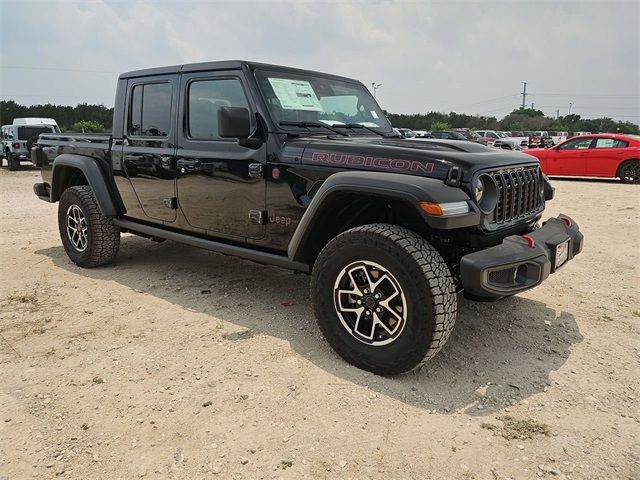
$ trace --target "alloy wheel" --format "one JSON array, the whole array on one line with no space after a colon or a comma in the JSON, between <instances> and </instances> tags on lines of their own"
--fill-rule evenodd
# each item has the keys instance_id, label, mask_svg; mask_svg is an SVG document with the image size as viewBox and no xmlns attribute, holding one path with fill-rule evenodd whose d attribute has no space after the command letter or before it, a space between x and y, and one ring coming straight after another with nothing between
<instances>
[{"instance_id":1,"label":"alloy wheel","mask_svg":"<svg viewBox=\"0 0 640 480\"><path fill-rule=\"evenodd\" d=\"M86 250L88 242L88 228L86 218L79 206L75 205L71 205L67 210L66 215L67 222L66 223L66 228L68 236L75 249L81 252Z\"/></svg>"},{"instance_id":2,"label":"alloy wheel","mask_svg":"<svg viewBox=\"0 0 640 480\"><path fill-rule=\"evenodd\" d=\"M405 296L400 284L392 274L379 264L365 260L353 262L340 271L334 285L334 305L339 318L345 329L355 338L364 343L374 346L388 345L400 335L406 324L407 318L407 304Z\"/></svg>"}]
</instances>

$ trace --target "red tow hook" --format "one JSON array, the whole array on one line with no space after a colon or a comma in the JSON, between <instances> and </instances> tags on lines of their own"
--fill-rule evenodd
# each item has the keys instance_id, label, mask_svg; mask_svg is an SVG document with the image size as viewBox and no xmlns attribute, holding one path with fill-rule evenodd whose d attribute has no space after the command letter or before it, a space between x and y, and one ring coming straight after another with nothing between
<instances>
[{"instance_id":1,"label":"red tow hook","mask_svg":"<svg viewBox=\"0 0 640 480\"><path fill-rule=\"evenodd\" d=\"M534 248L535 246L535 242L534 238L528 235L522 235L521 238L523 238L527 243L530 248Z\"/></svg>"},{"instance_id":2,"label":"red tow hook","mask_svg":"<svg viewBox=\"0 0 640 480\"><path fill-rule=\"evenodd\" d=\"M570 228L572 225L572 221L569 217L563 216L559 216L560 219Z\"/></svg>"}]
</instances>

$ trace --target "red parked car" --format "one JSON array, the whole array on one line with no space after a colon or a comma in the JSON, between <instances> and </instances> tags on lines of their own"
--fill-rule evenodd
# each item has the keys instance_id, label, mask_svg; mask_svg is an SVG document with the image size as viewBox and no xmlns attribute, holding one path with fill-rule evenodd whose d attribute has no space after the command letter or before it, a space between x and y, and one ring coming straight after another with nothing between
<instances>
[{"instance_id":1,"label":"red parked car","mask_svg":"<svg viewBox=\"0 0 640 480\"><path fill-rule=\"evenodd\" d=\"M574 137L548 149L536 149L524 150L523 152L538 158L543 172L550 176L574 176L619 178L625 183L640 183L640 136L615 134L595 134Z\"/></svg>"}]
</instances>

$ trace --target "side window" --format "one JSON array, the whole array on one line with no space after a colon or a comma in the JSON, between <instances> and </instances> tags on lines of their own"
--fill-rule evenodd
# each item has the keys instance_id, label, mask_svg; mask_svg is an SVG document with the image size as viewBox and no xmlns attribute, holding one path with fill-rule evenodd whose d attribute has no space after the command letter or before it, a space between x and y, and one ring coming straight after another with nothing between
<instances>
[{"instance_id":1,"label":"side window","mask_svg":"<svg viewBox=\"0 0 640 480\"><path fill-rule=\"evenodd\" d=\"M133 89L131 97L131 105L129 129L130 134L134 136L153 137L165 137L169 134L171 122L171 110L172 88L171 84L167 83L150 84L136 85Z\"/></svg>"},{"instance_id":2,"label":"side window","mask_svg":"<svg viewBox=\"0 0 640 480\"><path fill-rule=\"evenodd\" d=\"M598 138L596 142L595 148L625 148L629 145L627 142L610 138Z\"/></svg>"},{"instance_id":3,"label":"side window","mask_svg":"<svg viewBox=\"0 0 640 480\"><path fill-rule=\"evenodd\" d=\"M592 142L592 138L588 138L584 139L579 139L569 142L565 143L561 148L563 150L578 150L589 149Z\"/></svg>"},{"instance_id":4,"label":"side window","mask_svg":"<svg viewBox=\"0 0 640 480\"><path fill-rule=\"evenodd\" d=\"M188 113L187 130L190 138L200 140L220 140L218 133L218 109L224 106L250 108L240 81L236 79L209 79L207 80L197 80L190 83L188 87Z\"/></svg>"}]
</instances>

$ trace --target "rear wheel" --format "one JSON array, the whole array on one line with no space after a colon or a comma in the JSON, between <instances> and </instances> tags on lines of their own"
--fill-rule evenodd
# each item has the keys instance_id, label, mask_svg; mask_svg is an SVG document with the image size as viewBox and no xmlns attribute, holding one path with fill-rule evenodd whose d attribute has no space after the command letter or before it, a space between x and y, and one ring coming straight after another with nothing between
<instances>
[{"instance_id":1,"label":"rear wheel","mask_svg":"<svg viewBox=\"0 0 640 480\"><path fill-rule=\"evenodd\" d=\"M101 212L91 188L85 185L71 187L64 191L59 201L58 219L60 235L66 253L73 262L82 267L93 267L109 263L116 255L119 249L120 239L120 233L112 218L104 216Z\"/></svg>"},{"instance_id":2,"label":"rear wheel","mask_svg":"<svg viewBox=\"0 0 640 480\"><path fill-rule=\"evenodd\" d=\"M385 224L372 224L352 229L339 235L325 246L314 265L311 288L315 312L320 329L333 349L348 362L360 368L381 375L399 374L415 368L432 357L442 348L453 328L457 312L457 303L454 284L450 271L441 256L427 241L406 228Z\"/></svg>"},{"instance_id":3,"label":"rear wheel","mask_svg":"<svg viewBox=\"0 0 640 480\"><path fill-rule=\"evenodd\" d=\"M20 163L19 159L15 157L11 152L7 153L7 157L8 167L10 171L13 171L18 170L19 166L20 168Z\"/></svg>"},{"instance_id":4,"label":"rear wheel","mask_svg":"<svg viewBox=\"0 0 640 480\"><path fill-rule=\"evenodd\" d=\"M640 161L636 160L630 160L623 162L618 171L618 176L623 183L632 184L636 184L640 183Z\"/></svg>"}]
</instances>

